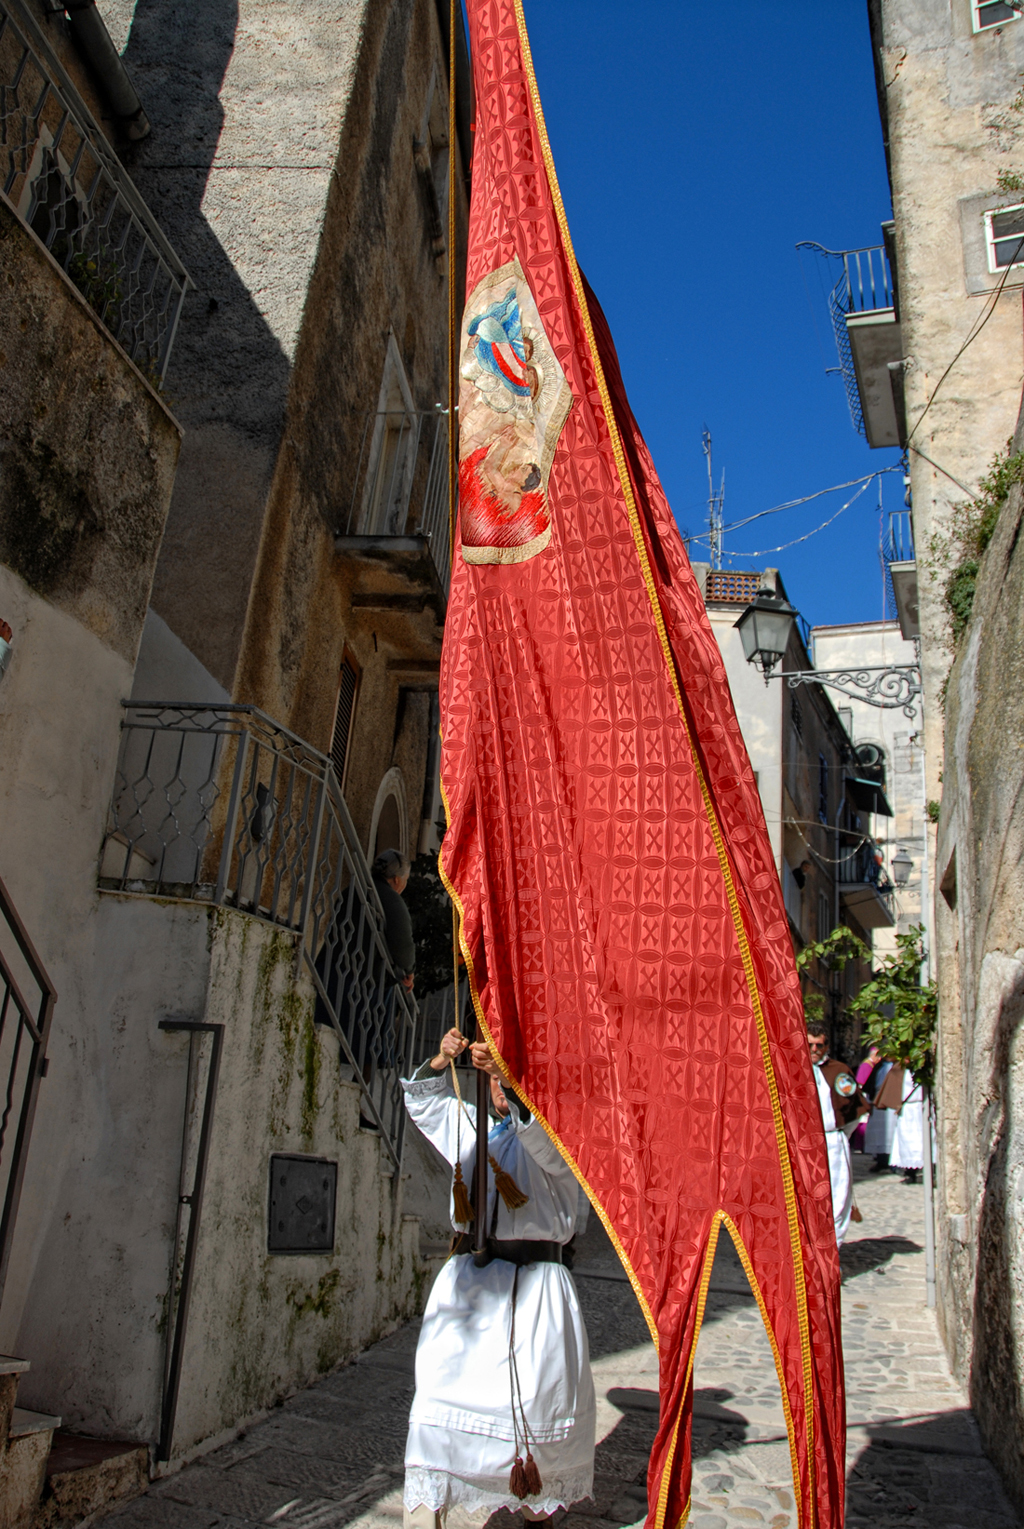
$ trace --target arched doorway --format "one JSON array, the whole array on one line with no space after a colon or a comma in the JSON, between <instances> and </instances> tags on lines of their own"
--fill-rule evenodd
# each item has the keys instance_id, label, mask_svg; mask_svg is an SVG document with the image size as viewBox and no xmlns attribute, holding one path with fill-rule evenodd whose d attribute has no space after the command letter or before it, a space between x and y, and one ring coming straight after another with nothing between
<instances>
[{"instance_id":1,"label":"arched doorway","mask_svg":"<svg viewBox=\"0 0 1024 1529\"><path fill-rule=\"evenodd\" d=\"M404 779L400 770L395 766L386 772L379 786L371 820L368 848L370 862L383 850L393 848L405 856L409 856L407 803Z\"/></svg>"}]
</instances>

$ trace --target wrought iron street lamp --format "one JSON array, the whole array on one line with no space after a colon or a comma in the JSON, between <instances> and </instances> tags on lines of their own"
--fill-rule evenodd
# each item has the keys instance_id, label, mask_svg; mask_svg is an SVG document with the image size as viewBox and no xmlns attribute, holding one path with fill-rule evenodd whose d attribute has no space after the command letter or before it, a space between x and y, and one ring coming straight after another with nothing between
<instances>
[{"instance_id":1,"label":"wrought iron street lamp","mask_svg":"<svg viewBox=\"0 0 1024 1529\"><path fill-rule=\"evenodd\" d=\"M760 591L734 624L740 635L747 663L759 663L767 686L776 665L783 659L798 612L788 601L767 591Z\"/></svg>"},{"instance_id":2,"label":"wrought iron street lamp","mask_svg":"<svg viewBox=\"0 0 1024 1529\"><path fill-rule=\"evenodd\" d=\"M804 684L820 684L879 709L902 708L909 720L916 717L916 699L923 691L919 664L893 665L855 666L834 670L787 671L778 675L792 691ZM740 634L747 662L760 664L767 685L784 654L798 613L789 602L762 590L742 613L734 625Z\"/></svg>"},{"instance_id":3,"label":"wrought iron street lamp","mask_svg":"<svg viewBox=\"0 0 1024 1529\"><path fill-rule=\"evenodd\" d=\"M891 861L891 868L894 882L897 887L903 887L907 885L914 862L904 847L900 846Z\"/></svg>"}]
</instances>

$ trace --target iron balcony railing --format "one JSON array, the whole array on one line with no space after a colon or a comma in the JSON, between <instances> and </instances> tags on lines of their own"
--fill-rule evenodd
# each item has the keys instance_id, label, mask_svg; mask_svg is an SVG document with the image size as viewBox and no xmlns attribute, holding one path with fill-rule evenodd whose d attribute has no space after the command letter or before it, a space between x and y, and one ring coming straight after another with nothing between
<instances>
[{"instance_id":1,"label":"iron balcony railing","mask_svg":"<svg viewBox=\"0 0 1024 1529\"><path fill-rule=\"evenodd\" d=\"M883 553L886 564L915 561L915 550L911 511L907 509L889 512L887 533L883 542Z\"/></svg>"},{"instance_id":2,"label":"iron balcony railing","mask_svg":"<svg viewBox=\"0 0 1024 1529\"><path fill-rule=\"evenodd\" d=\"M879 848L871 839L862 839L853 847L840 849L837 870L837 879L840 885L871 885L895 922L894 886L883 868L883 858Z\"/></svg>"},{"instance_id":3,"label":"iron balcony railing","mask_svg":"<svg viewBox=\"0 0 1024 1529\"><path fill-rule=\"evenodd\" d=\"M881 316L894 310L894 289L885 245L846 251L833 251L813 241L802 241L796 249L811 249L827 259L841 262L842 270L828 296L828 306L852 423L859 434L866 435L866 431L849 336L847 318L875 314Z\"/></svg>"},{"instance_id":4,"label":"iron balcony railing","mask_svg":"<svg viewBox=\"0 0 1024 1529\"><path fill-rule=\"evenodd\" d=\"M0 183L17 217L33 230L132 361L156 384L164 379L186 289L191 285L187 272L157 224L35 20L19 0L0 0Z\"/></svg>"},{"instance_id":5,"label":"iron balcony railing","mask_svg":"<svg viewBox=\"0 0 1024 1529\"><path fill-rule=\"evenodd\" d=\"M369 414L364 423L352 492L344 522L338 529L339 537L421 537L427 542L438 579L447 595L450 579L450 538L448 492L448 420L439 407L429 411L385 410Z\"/></svg>"},{"instance_id":6,"label":"iron balcony railing","mask_svg":"<svg viewBox=\"0 0 1024 1529\"><path fill-rule=\"evenodd\" d=\"M0 881L0 1080L6 1079L0 1113L0 1301L3 1296L40 1084L47 1067L46 1052L56 996L55 989L42 965L4 885Z\"/></svg>"},{"instance_id":7,"label":"iron balcony railing","mask_svg":"<svg viewBox=\"0 0 1024 1529\"><path fill-rule=\"evenodd\" d=\"M398 983L383 935L385 917L330 759L252 706L127 702L117 772L100 865L100 886L108 890L199 900L237 909L297 934L302 961L316 990L317 1021L331 1025L396 1168L400 1164L405 1115L400 1077L409 1073L416 1055L417 1007L411 995Z\"/></svg>"}]
</instances>

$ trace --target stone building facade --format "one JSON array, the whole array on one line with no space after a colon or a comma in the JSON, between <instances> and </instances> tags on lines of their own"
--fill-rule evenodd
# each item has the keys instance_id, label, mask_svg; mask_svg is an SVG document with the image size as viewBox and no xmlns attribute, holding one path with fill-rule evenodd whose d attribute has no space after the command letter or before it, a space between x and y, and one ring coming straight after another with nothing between
<instances>
[{"instance_id":1,"label":"stone building facade","mask_svg":"<svg viewBox=\"0 0 1024 1529\"><path fill-rule=\"evenodd\" d=\"M986 554L969 627L955 648L946 585L958 557L952 533L958 509L977 497L981 480L1016 430L1024 368L1021 315L1024 261L1024 124L1020 91L1024 60L1024 20L1016 6L974 0L868 0L880 113L891 183L900 347L891 372L906 409L898 440L908 453L925 710L924 734L930 877L925 896L935 909L931 967L939 986L936 1195L938 1314L954 1369L970 1390L986 1442L1020 1505L1024 1505L1020 1449L1023 1365L1019 1297L1021 1245L1019 1144L1015 1122L1021 1094L1018 1052L1020 900L1015 878L1019 770L1015 716L1019 657L1015 541L1019 491L1014 490Z\"/></svg>"},{"instance_id":2,"label":"stone building facade","mask_svg":"<svg viewBox=\"0 0 1024 1529\"><path fill-rule=\"evenodd\" d=\"M4 803L0 868L60 994L0 1312L0 1348L30 1358L19 1399L82 1433L144 1443L164 1470L353 1353L415 1308L423 1290L414 1159L403 1161L394 1076L416 1016L393 982L367 865L379 847L415 852L436 846L436 691L448 572L446 481L448 70L450 45L466 85L465 37L447 37L447 7L428 0L163 5L103 0L99 8L151 126L119 121L62 13L44 0L11 0L10 11L94 137L93 149L189 289L161 346L135 348L124 319L130 282L108 243L72 256L86 204L61 144L39 142L24 203L0 201L1 340L6 471L0 489L0 614L14 628L13 659L0 692ZM462 91L454 156L460 241L465 238L469 157L469 91ZM48 247L41 231L57 196L66 222Z\"/></svg>"},{"instance_id":3,"label":"stone building facade","mask_svg":"<svg viewBox=\"0 0 1024 1529\"><path fill-rule=\"evenodd\" d=\"M812 663L800 628L795 624L781 665L766 685L760 669L746 661L735 622L760 588L786 596L778 569L757 571L717 570L699 562L693 566L723 658L739 723L755 774L780 879L795 952L845 924L870 947L874 933L891 927L895 918L889 877L879 873L866 810L855 801L857 768L850 737L825 688L812 683L790 691L779 674L811 670ZM846 1005L869 975L868 963L852 960L842 973L815 959L804 974L805 997L814 996L832 1031L832 1043L838 1054L852 1058L859 1038L857 1028L847 1019Z\"/></svg>"}]
</instances>

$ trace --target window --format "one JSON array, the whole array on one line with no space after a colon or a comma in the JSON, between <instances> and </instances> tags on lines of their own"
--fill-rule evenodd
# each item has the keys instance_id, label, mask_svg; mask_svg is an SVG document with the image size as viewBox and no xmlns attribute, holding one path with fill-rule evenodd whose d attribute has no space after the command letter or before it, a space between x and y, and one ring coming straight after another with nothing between
<instances>
[{"instance_id":1,"label":"window","mask_svg":"<svg viewBox=\"0 0 1024 1529\"><path fill-rule=\"evenodd\" d=\"M445 255L446 240L449 158L447 101L435 70L428 93L428 102L419 138L414 143L415 163L425 194L428 217L428 230L434 255L438 257Z\"/></svg>"},{"instance_id":2,"label":"window","mask_svg":"<svg viewBox=\"0 0 1024 1529\"><path fill-rule=\"evenodd\" d=\"M798 738L803 739L803 718L801 705L797 696L794 692L791 696L790 714L793 726Z\"/></svg>"},{"instance_id":3,"label":"window","mask_svg":"<svg viewBox=\"0 0 1024 1529\"><path fill-rule=\"evenodd\" d=\"M349 751L360 675L358 665L346 649L341 666L339 687L330 750L330 754L340 787L344 789L346 767Z\"/></svg>"},{"instance_id":4,"label":"window","mask_svg":"<svg viewBox=\"0 0 1024 1529\"><path fill-rule=\"evenodd\" d=\"M1012 266L1024 264L1024 204L1012 207L996 209L984 213L986 244L989 272L993 274Z\"/></svg>"},{"instance_id":5,"label":"window","mask_svg":"<svg viewBox=\"0 0 1024 1529\"><path fill-rule=\"evenodd\" d=\"M364 492L361 528L364 534L398 536L404 534L418 447L420 419L413 405L412 395L394 336L390 335L376 414L372 420L372 434Z\"/></svg>"},{"instance_id":6,"label":"window","mask_svg":"<svg viewBox=\"0 0 1024 1529\"><path fill-rule=\"evenodd\" d=\"M818 897L817 930L817 937L819 941L825 940L831 932L832 926L829 897L823 892L819 892Z\"/></svg>"},{"instance_id":7,"label":"window","mask_svg":"<svg viewBox=\"0 0 1024 1529\"><path fill-rule=\"evenodd\" d=\"M823 823L829 823L828 763L824 755L819 753L818 810L819 820Z\"/></svg>"},{"instance_id":8,"label":"window","mask_svg":"<svg viewBox=\"0 0 1024 1529\"><path fill-rule=\"evenodd\" d=\"M1019 19L1020 12L1004 0L972 0L972 13L973 31L978 32Z\"/></svg>"}]
</instances>

